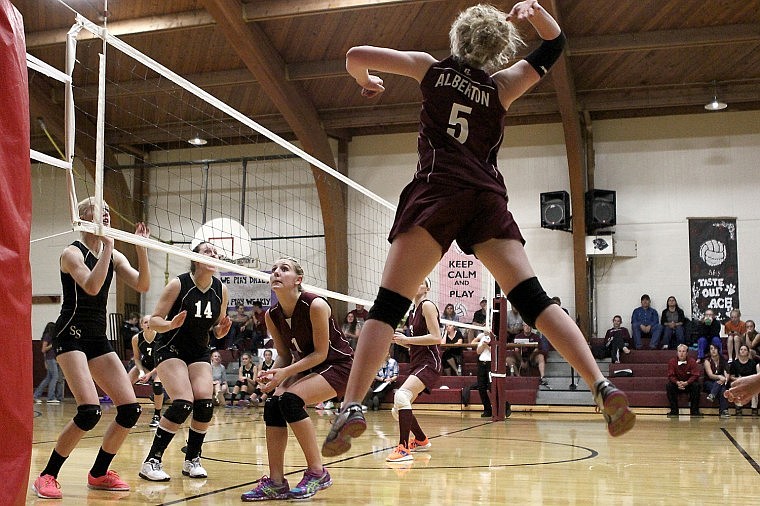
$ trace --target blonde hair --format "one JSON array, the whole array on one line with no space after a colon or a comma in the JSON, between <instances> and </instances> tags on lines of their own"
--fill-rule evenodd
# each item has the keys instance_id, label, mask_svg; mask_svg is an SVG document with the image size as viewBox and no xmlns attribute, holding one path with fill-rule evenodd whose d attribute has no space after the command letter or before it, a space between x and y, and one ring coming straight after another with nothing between
<instances>
[{"instance_id":1,"label":"blonde hair","mask_svg":"<svg viewBox=\"0 0 760 506\"><path fill-rule=\"evenodd\" d=\"M79 202L77 205L78 215L80 219L84 217L84 215L88 209L96 207L95 206L96 201L95 197L87 197ZM104 199L103 204L105 208L109 207L106 201Z\"/></svg>"},{"instance_id":2,"label":"blonde hair","mask_svg":"<svg viewBox=\"0 0 760 506\"><path fill-rule=\"evenodd\" d=\"M519 47L525 45L517 29L512 22L508 21L505 13L488 4L479 4L468 8L460 13L452 25L449 34L451 52L458 59L466 64L492 72L504 68L511 59L515 57Z\"/></svg>"}]
</instances>

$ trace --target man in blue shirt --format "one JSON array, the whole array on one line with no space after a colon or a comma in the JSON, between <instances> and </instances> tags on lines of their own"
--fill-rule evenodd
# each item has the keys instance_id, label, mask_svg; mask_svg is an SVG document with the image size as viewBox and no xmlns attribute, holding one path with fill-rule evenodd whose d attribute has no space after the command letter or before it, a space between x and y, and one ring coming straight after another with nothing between
<instances>
[{"instance_id":1,"label":"man in blue shirt","mask_svg":"<svg viewBox=\"0 0 760 506\"><path fill-rule=\"evenodd\" d=\"M663 330L658 312L654 309L650 307L651 300L648 294L641 295L641 307L636 308L633 312L631 317L632 331L634 346L637 350L642 348L642 335L648 335L650 339L649 349L658 349Z\"/></svg>"}]
</instances>

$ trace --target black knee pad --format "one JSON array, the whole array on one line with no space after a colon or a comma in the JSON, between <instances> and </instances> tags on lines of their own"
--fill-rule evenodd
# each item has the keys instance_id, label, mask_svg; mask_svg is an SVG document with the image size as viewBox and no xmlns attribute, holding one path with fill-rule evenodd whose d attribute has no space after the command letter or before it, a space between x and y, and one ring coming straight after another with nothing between
<instances>
[{"instance_id":1,"label":"black knee pad","mask_svg":"<svg viewBox=\"0 0 760 506\"><path fill-rule=\"evenodd\" d=\"M85 404L77 406L77 414L74 416L73 421L77 427L84 431L90 431L96 426L101 417L102 412L100 406L100 405Z\"/></svg>"},{"instance_id":2,"label":"black knee pad","mask_svg":"<svg viewBox=\"0 0 760 506\"><path fill-rule=\"evenodd\" d=\"M154 381L152 387L152 389L154 396L158 396L163 394L163 387L161 382Z\"/></svg>"},{"instance_id":3,"label":"black knee pad","mask_svg":"<svg viewBox=\"0 0 760 506\"><path fill-rule=\"evenodd\" d=\"M396 292L380 287L376 298L373 305L368 314L368 319L372 319L381 321L389 325L395 330L398 324L407 313L411 305L411 300Z\"/></svg>"},{"instance_id":4,"label":"black knee pad","mask_svg":"<svg viewBox=\"0 0 760 506\"><path fill-rule=\"evenodd\" d=\"M280 427L284 428L287 427L287 423L281 412L280 405L280 396L272 395L265 400L264 407L264 419L266 427Z\"/></svg>"},{"instance_id":5,"label":"black knee pad","mask_svg":"<svg viewBox=\"0 0 760 506\"><path fill-rule=\"evenodd\" d=\"M309 417L304 408L305 404L300 397L290 392L285 392L280 397L279 405L283 418L289 423L296 423Z\"/></svg>"},{"instance_id":6,"label":"black knee pad","mask_svg":"<svg viewBox=\"0 0 760 506\"><path fill-rule=\"evenodd\" d=\"M508 293L507 298L510 302L518 311L524 322L535 328L535 323L538 317L544 309L554 304L554 301L547 296L536 276L521 282Z\"/></svg>"},{"instance_id":7,"label":"black knee pad","mask_svg":"<svg viewBox=\"0 0 760 506\"><path fill-rule=\"evenodd\" d=\"M166 419L180 426L190 415L193 409L193 403L189 401L181 399L175 399L166 411L164 415Z\"/></svg>"},{"instance_id":8,"label":"black knee pad","mask_svg":"<svg viewBox=\"0 0 760 506\"><path fill-rule=\"evenodd\" d=\"M141 406L137 403L133 403L131 404L121 405L117 406L117 414L115 418L116 423L123 427L128 429L134 427L138 420L142 411Z\"/></svg>"},{"instance_id":9,"label":"black knee pad","mask_svg":"<svg viewBox=\"0 0 760 506\"><path fill-rule=\"evenodd\" d=\"M196 400L193 404L193 419L199 422L203 423L207 423L211 421L213 414L213 404L212 399L202 399L200 400Z\"/></svg>"}]
</instances>

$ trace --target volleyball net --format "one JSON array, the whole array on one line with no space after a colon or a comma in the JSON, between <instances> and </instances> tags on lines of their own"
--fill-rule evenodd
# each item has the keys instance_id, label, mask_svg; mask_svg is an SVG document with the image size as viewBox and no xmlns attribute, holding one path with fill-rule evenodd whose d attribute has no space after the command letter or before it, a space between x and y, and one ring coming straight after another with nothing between
<instances>
[{"instance_id":1,"label":"volleyball net","mask_svg":"<svg viewBox=\"0 0 760 506\"><path fill-rule=\"evenodd\" d=\"M305 268L305 289L351 304L372 305L389 247L386 238L393 221L395 206L230 106L146 55L79 15L68 35L65 72L59 72L43 62L32 60L38 72L57 89L66 104L64 149L57 149L59 157L33 151L31 157L42 170L57 171L57 181L65 180L68 209L74 229L107 236L165 254L164 270L172 276L187 269L187 259L212 264L226 276L233 303L267 298L250 295L251 291L266 292L270 266L280 257L294 257ZM94 223L79 220L75 203L92 196L96 209ZM212 242L222 257L214 260L190 251L200 241ZM135 222L144 221L151 229L150 239L133 234ZM107 201L112 219L111 227L102 227L100 211ZM341 273L328 263L328 254L347 259ZM77 43L77 36L83 29L96 37ZM444 293L432 293L432 300L444 300ZM443 289L439 283L433 283L434 291Z\"/></svg>"}]
</instances>

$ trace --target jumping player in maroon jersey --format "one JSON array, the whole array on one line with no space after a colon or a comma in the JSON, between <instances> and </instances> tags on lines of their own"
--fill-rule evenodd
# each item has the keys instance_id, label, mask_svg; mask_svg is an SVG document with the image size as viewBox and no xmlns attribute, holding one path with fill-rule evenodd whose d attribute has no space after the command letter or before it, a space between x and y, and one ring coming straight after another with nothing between
<instances>
[{"instance_id":1,"label":"jumping player in maroon jersey","mask_svg":"<svg viewBox=\"0 0 760 506\"><path fill-rule=\"evenodd\" d=\"M304 408L343 394L352 363L352 349L332 315L331 308L325 299L315 294L302 291L303 269L294 259L284 258L276 261L271 269L270 284L278 299L277 304L265 313L266 326L273 339L278 355L272 368L261 372L258 377L262 392L270 394L263 405L270 476L263 476L255 488L241 495L242 501L253 501L287 499L305 499L332 484L329 473L323 466L313 424ZM298 485L291 490L284 476L284 458L288 437L288 425L294 433L306 459L307 469Z\"/></svg>"},{"instance_id":2,"label":"jumping player in maroon jersey","mask_svg":"<svg viewBox=\"0 0 760 506\"><path fill-rule=\"evenodd\" d=\"M440 378L442 367L441 353L438 345L441 341L439 312L437 306L426 297L430 289L430 280L426 278L424 283L420 285L414 299L415 308L410 322L411 336L396 332L393 338L394 343L409 348L411 371L404 383L394 394L393 416L399 421L400 437L398 447L385 459L390 463L414 460L411 452L424 451L430 448L431 444L413 414L411 405L420 393L429 391L436 386ZM409 435L411 431L414 436L410 441Z\"/></svg>"},{"instance_id":3,"label":"jumping player in maroon jersey","mask_svg":"<svg viewBox=\"0 0 760 506\"><path fill-rule=\"evenodd\" d=\"M540 330L592 388L592 392L613 436L621 435L633 427L636 415L629 409L627 397L604 378L575 322L547 296L535 275L523 247L524 240L507 206L507 193L503 177L496 167L497 155L503 136L506 111L510 104L535 85L560 56L566 40L557 23L536 0L517 2L508 15L488 5L477 5L462 11L450 29L452 55L439 62L428 53L367 46L354 47L347 52L346 68L361 87L363 96L374 97L384 92L383 79L368 72L372 70L410 77L419 83L423 97L418 140L419 163L413 180L402 192L389 240L391 244L378 294L362 330L342 410L334 423L321 452L326 456L336 456L350 449L350 442L367 428L359 404L392 338L396 326L405 313L424 276L433 269L454 239L465 253L475 254L494 276L512 304L517 307L525 322ZM543 42L524 59L505 69L506 62L515 55L521 40L511 20L530 22ZM461 202L472 203L463 209Z\"/></svg>"}]
</instances>

